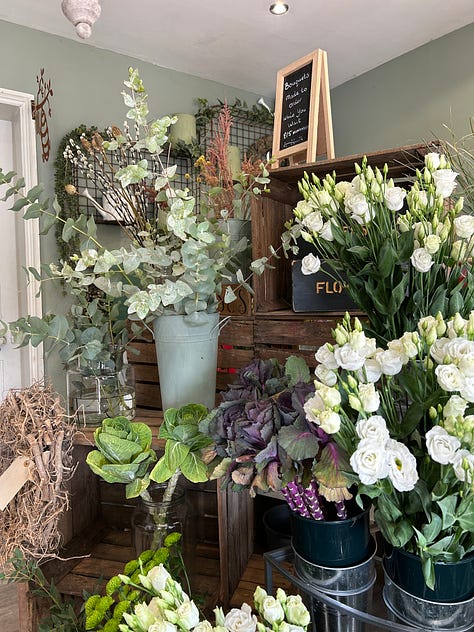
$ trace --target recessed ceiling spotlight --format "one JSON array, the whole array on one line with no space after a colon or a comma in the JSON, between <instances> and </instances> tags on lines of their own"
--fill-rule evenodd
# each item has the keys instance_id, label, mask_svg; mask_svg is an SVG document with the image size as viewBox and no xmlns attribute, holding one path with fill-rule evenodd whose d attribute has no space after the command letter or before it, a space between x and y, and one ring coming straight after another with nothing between
<instances>
[{"instance_id":1,"label":"recessed ceiling spotlight","mask_svg":"<svg viewBox=\"0 0 474 632\"><path fill-rule=\"evenodd\" d=\"M288 4L285 3L280 1L278 1L271 4L269 10L272 14L277 15L282 15L288 12L289 8Z\"/></svg>"}]
</instances>

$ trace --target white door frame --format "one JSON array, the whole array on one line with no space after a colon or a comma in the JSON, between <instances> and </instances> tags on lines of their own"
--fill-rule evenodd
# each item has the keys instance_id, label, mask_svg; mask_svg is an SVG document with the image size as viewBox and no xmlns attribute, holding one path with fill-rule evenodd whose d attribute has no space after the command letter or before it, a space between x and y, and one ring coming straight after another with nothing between
<instances>
[{"instance_id":1,"label":"white door frame","mask_svg":"<svg viewBox=\"0 0 474 632\"><path fill-rule=\"evenodd\" d=\"M32 110L33 95L0 88L0 117L12 122L14 171L24 178L26 191L37 184L36 136ZM41 259L40 252L39 227L39 219L34 219L25 221L18 212L17 234L22 244L25 268L33 267L39 268ZM27 386L44 378L43 346L34 347L30 344L25 349L26 367L22 369L23 386ZM42 302L39 293L39 282L30 276L29 282L26 287L24 298L26 314L41 317L42 313Z\"/></svg>"}]
</instances>

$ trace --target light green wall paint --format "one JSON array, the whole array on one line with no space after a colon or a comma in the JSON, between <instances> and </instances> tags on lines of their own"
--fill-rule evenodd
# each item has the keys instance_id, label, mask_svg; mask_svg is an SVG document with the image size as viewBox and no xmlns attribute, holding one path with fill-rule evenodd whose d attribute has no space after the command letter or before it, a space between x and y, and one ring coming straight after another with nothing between
<instances>
[{"instance_id":1,"label":"light green wall paint","mask_svg":"<svg viewBox=\"0 0 474 632\"><path fill-rule=\"evenodd\" d=\"M474 23L416 49L334 89L331 93L332 111L336 156L339 157L420 142L434 138L450 136L442 124L453 127L458 136L467 132L469 117L474 115Z\"/></svg>"}]
</instances>

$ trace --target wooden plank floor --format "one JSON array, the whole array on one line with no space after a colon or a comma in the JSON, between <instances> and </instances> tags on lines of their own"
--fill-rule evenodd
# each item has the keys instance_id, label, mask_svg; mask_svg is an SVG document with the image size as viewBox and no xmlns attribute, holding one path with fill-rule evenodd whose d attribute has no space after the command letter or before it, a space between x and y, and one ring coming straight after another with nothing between
<instances>
[{"instance_id":1,"label":"wooden plank floor","mask_svg":"<svg viewBox=\"0 0 474 632\"><path fill-rule=\"evenodd\" d=\"M3 632L19 632L18 604L17 595L17 587L13 584L0 584L0 630Z\"/></svg>"}]
</instances>

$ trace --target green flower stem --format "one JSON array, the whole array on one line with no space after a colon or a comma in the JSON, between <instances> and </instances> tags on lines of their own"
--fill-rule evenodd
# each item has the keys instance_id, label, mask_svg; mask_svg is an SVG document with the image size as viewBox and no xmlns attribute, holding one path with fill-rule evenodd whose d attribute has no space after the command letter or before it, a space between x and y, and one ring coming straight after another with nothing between
<instances>
[{"instance_id":1,"label":"green flower stem","mask_svg":"<svg viewBox=\"0 0 474 632\"><path fill-rule=\"evenodd\" d=\"M177 469L168 481L162 500L158 509L151 507L151 513L156 527L154 531L151 547L154 551L163 546L163 542L166 535L163 528L166 524L167 516L167 509L172 498L181 473L180 469ZM146 489L139 495L147 502L152 503L153 501L150 494Z\"/></svg>"}]
</instances>

